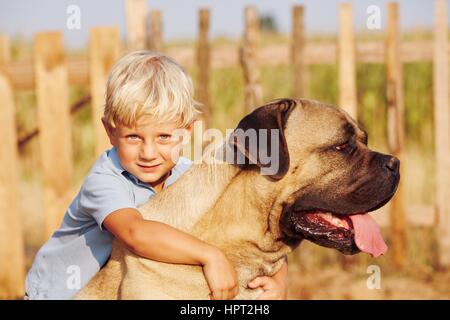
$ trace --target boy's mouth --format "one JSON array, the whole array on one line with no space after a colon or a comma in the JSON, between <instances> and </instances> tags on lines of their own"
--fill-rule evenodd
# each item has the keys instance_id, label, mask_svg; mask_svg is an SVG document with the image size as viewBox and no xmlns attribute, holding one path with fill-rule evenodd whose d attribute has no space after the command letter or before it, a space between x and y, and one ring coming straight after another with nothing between
<instances>
[{"instance_id":1,"label":"boy's mouth","mask_svg":"<svg viewBox=\"0 0 450 320\"><path fill-rule=\"evenodd\" d=\"M151 165L147 165L137 164L142 170L146 172L148 171L152 171L161 165L162 164Z\"/></svg>"}]
</instances>

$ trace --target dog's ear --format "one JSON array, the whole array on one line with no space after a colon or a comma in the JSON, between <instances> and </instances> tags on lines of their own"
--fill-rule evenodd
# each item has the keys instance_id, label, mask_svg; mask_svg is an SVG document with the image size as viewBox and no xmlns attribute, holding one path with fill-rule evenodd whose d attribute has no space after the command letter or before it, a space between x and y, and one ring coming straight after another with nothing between
<instances>
[{"instance_id":1,"label":"dog's ear","mask_svg":"<svg viewBox=\"0 0 450 320\"><path fill-rule=\"evenodd\" d=\"M285 175L289 167L289 154L284 133L284 128L290 113L296 105L296 101L291 99L279 99L271 102L256 109L241 120L236 128L232 133L228 141L234 150L235 156L233 162L243 169L250 168L255 165L259 167L262 174L267 175L274 179L279 180Z\"/></svg>"}]
</instances>

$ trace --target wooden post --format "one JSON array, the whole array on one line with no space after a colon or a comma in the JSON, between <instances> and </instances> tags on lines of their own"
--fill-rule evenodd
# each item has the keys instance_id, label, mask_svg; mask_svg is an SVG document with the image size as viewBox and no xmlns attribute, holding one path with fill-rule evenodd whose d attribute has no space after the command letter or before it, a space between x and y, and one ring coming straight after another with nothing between
<instances>
[{"instance_id":1,"label":"wooden post","mask_svg":"<svg viewBox=\"0 0 450 320\"><path fill-rule=\"evenodd\" d=\"M13 93L12 87L7 73L6 68L10 61L10 45L9 40L5 35L0 35L0 135L2 139L0 146L0 271L0 299L4 299L19 298L24 293L25 260L24 243L22 221L19 206L19 172L17 148L17 141L15 119L15 111Z\"/></svg>"},{"instance_id":2,"label":"wooden post","mask_svg":"<svg viewBox=\"0 0 450 320\"><path fill-rule=\"evenodd\" d=\"M449 91L448 26L448 12L447 1L443 0L436 0L435 5L434 46L433 76L434 88L434 108L435 130L436 168L436 204L439 224L438 227L439 259L439 265L443 267L450 267L450 163L450 128Z\"/></svg>"},{"instance_id":3,"label":"wooden post","mask_svg":"<svg viewBox=\"0 0 450 320\"><path fill-rule=\"evenodd\" d=\"M400 159L401 163L404 159L404 107L402 62L400 58L400 32L398 12L398 3L389 3L387 7L388 13L386 47L387 101L388 113L388 140L390 151L393 155ZM404 194L405 177L403 167L401 164L400 170L401 181L397 191L391 203L390 218L391 245L394 265L398 268L403 267L405 261L406 233L406 226Z\"/></svg>"},{"instance_id":4,"label":"wooden post","mask_svg":"<svg viewBox=\"0 0 450 320\"><path fill-rule=\"evenodd\" d=\"M261 104L262 104L262 89L260 83L260 73L257 62L257 51L259 39L259 19L256 7L252 6L245 7L245 29L243 43L240 49L240 62L243 70L245 85L245 103L246 113L250 112Z\"/></svg>"},{"instance_id":5,"label":"wooden post","mask_svg":"<svg viewBox=\"0 0 450 320\"><path fill-rule=\"evenodd\" d=\"M351 4L345 3L340 5L339 16L340 16L339 27L338 54L339 78L339 106L345 110L352 117L356 120L357 118L357 105L356 82L355 57L355 48L353 27L352 8Z\"/></svg>"},{"instance_id":6,"label":"wooden post","mask_svg":"<svg viewBox=\"0 0 450 320\"><path fill-rule=\"evenodd\" d=\"M162 19L162 13L158 10L151 10L147 17L147 30L148 28L147 37L148 46L150 50L159 52L163 52L164 48L163 47L163 38L162 34L163 30Z\"/></svg>"},{"instance_id":7,"label":"wooden post","mask_svg":"<svg viewBox=\"0 0 450 320\"><path fill-rule=\"evenodd\" d=\"M128 51L133 51L146 49L146 23L147 5L146 0L125 0L125 7L127 30L127 47Z\"/></svg>"},{"instance_id":8,"label":"wooden post","mask_svg":"<svg viewBox=\"0 0 450 320\"><path fill-rule=\"evenodd\" d=\"M202 105L202 114L201 116L204 123L204 128L211 126L211 118L212 114L210 93L209 93L210 63L210 46L208 37L209 27L209 9L199 9L199 39L197 49L198 78L198 84L197 89L199 101Z\"/></svg>"},{"instance_id":9,"label":"wooden post","mask_svg":"<svg viewBox=\"0 0 450 320\"><path fill-rule=\"evenodd\" d=\"M306 89L306 77L307 73L306 69L305 52L305 44L304 21L304 7L298 5L293 7L292 14L292 36L291 55L291 59L293 67L293 96L296 98L301 98L305 97Z\"/></svg>"},{"instance_id":10,"label":"wooden post","mask_svg":"<svg viewBox=\"0 0 450 320\"><path fill-rule=\"evenodd\" d=\"M92 104L94 128L96 157L97 157L108 148L111 147L107 136L101 121L105 101L106 85L108 76L113 66L119 58L120 52L120 41L118 28L114 27L97 27L91 29L89 52L89 65L90 87L92 99Z\"/></svg>"},{"instance_id":11,"label":"wooden post","mask_svg":"<svg viewBox=\"0 0 450 320\"><path fill-rule=\"evenodd\" d=\"M68 76L63 47L63 38L61 32L36 33L34 58L36 91L37 99L40 156L44 187L45 233L48 238L59 227L68 204L72 183L72 147L70 111L69 107Z\"/></svg>"}]
</instances>

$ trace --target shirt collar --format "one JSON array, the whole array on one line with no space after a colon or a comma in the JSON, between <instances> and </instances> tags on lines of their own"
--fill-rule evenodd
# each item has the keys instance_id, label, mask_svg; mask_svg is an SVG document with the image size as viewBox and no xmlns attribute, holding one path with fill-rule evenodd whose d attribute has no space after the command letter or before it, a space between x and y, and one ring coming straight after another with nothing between
<instances>
[{"instance_id":1,"label":"shirt collar","mask_svg":"<svg viewBox=\"0 0 450 320\"><path fill-rule=\"evenodd\" d=\"M126 172L126 171L122 166L120 163L117 152L117 148L115 147L114 147L108 151L108 156L111 160L113 165L114 165L114 168L118 170L120 174L121 173Z\"/></svg>"}]
</instances>

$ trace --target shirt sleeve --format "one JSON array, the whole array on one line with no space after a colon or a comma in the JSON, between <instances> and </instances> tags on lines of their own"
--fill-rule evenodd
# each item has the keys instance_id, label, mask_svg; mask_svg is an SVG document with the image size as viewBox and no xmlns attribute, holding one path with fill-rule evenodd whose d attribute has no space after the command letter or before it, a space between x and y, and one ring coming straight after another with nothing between
<instances>
[{"instance_id":1,"label":"shirt sleeve","mask_svg":"<svg viewBox=\"0 0 450 320\"><path fill-rule=\"evenodd\" d=\"M93 217L96 221L101 230L103 230L102 225L105 218L111 213L117 210L127 208L136 208L134 201L134 197L129 187L118 177L108 174L94 174L87 177L80 191L79 206L79 210Z\"/></svg>"}]
</instances>

